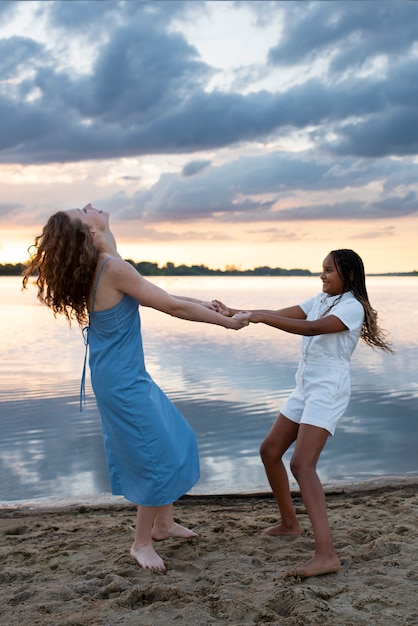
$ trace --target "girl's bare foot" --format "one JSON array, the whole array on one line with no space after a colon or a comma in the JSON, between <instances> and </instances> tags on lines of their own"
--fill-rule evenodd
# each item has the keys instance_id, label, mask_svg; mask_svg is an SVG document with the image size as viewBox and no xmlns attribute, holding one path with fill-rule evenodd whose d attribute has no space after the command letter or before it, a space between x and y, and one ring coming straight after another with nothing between
<instances>
[{"instance_id":1,"label":"girl's bare foot","mask_svg":"<svg viewBox=\"0 0 418 626\"><path fill-rule=\"evenodd\" d=\"M298 536L302 535L302 529L297 522L291 526L285 526L281 520L279 523L273 526L269 527L265 529L261 532L262 535L273 536Z\"/></svg>"},{"instance_id":2,"label":"girl's bare foot","mask_svg":"<svg viewBox=\"0 0 418 626\"><path fill-rule=\"evenodd\" d=\"M155 551L151 543L150 544L146 544L136 548L132 545L130 552L131 557L144 569L151 569L159 571L165 571L166 567L163 560Z\"/></svg>"},{"instance_id":3,"label":"girl's bare foot","mask_svg":"<svg viewBox=\"0 0 418 626\"><path fill-rule=\"evenodd\" d=\"M285 576L305 578L330 573L338 572L341 568L341 562L336 554L332 556L315 556L304 564L290 571L286 572Z\"/></svg>"},{"instance_id":4,"label":"girl's bare foot","mask_svg":"<svg viewBox=\"0 0 418 626\"><path fill-rule=\"evenodd\" d=\"M161 527L157 528L154 524L152 531L152 536L153 540L158 541L162 541L169 538L185 538L187 539L197 537L198 535L197 533L189 529L184 527L177 523L173 521L171 525L167 527Z\"/></svg>"}]
</instances>

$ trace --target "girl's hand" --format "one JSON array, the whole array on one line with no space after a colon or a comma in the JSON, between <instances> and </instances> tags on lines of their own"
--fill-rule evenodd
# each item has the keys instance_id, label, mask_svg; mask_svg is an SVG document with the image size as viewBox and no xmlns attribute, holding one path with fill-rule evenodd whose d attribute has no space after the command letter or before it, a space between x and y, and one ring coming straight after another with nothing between
<instances>
[{"instance_id":1,"label":"girl's hand","mask_svg":"<svg viewBox=\"0 0 418 626\"><path fill-rule=\"evenodd\" d=\"M219 312L216 308L213 302L207 301L201 301L198 303L202 306L211 310Z\"/></svg>"},{"instance_id":2,"label":"girl's hand","mask_svg":"<svg viewBox=\"0 0 418 626\"><path fill-rule=\"evenodd\" d=\"M218 300L212 300L212 304L215 310L219 313L227 317L232 317L233 313L231 309L228 308L225 304Z\"/></svg>"},{"instance_id":3,"label":"girl's hand","mask_svg":"<svg viewBox=\"0 0 418 626\"><path fill-rule=\"evenodd\" d=\"M230 319L232 325L228 327L237 330L249 325L250 318L251 316L251 312L242 312L232 316Z\"/></svg>"}]
</instances>

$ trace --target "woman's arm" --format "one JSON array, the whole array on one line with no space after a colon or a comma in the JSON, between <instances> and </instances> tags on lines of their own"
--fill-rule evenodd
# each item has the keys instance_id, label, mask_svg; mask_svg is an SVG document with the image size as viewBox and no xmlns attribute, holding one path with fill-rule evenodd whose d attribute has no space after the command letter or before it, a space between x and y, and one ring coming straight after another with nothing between
<instances>
[{"instance_id":1,"label":"woman's arm","mask_svg":"<svg viewBox=\"0 0 418 626\"><path fill-rule=\"evenodd\" d=\"M190 297L180 296L171 294L173 298L190 302L193 302L200 305L210 309L216 311L216 308L212 302L208 301L204 301Z\"/></svg>"},{"instance_id":2,"label":"woman's arm","mask_svg":"<svg viewBox=\"0 0 418 626\"><path fill-rule=\"evenodd\" d=\"M185 299L173 296L150 282L140 275L134 267L121 259L113 258L106 264L105 269L109 285L118 291L129 295L138 301L141 305L150 307L180 319L210 323L236 330L248 325L248 316L242 315L239 319L226 317L189 299Z\"/></svg>"}]
</instances>

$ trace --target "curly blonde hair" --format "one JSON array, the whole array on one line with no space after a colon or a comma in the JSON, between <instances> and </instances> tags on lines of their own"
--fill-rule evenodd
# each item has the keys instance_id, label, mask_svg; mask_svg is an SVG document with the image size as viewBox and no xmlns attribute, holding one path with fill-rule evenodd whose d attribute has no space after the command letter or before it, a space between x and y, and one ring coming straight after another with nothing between
<instances>
[{"instance_id":1,"label":"curly blonde hair","mask_svg":"<svg viewBox=\"0 0 418 626\"><path fill-rule=\"evenodd\" d=\"M352 292L357 299L363 306L365 317L360 337L368 345L382 350L388 352L394 353L391 347L391 343L386 340L386 332L379 326L377 312L373 309L369 300L366 287L364 265L360 256L352 250L348 249L339 249L330 252L334 260L335 265L339 275L343 283L343 290Z\"/></svg>"},{"instance_id":2,"label":"curly blonde hair","mask_svg":"<svg viewBox=\"0 0 418 626\"><path fill-rule=\"evenodd\" d=\"M93 240L89 228L78 219L71 219L65 211L59 211L50 217L41 234L35 238L35 242L28 250L30 257L23 270L23 288L27 287L28 280L33 274L37 274L36 283L38 289L37 296L39 300L53 311L54 315L64 314L70 324L72 319L76 319L80 327L88 322L88 312L87 305L90 289L97 263L98 253L93 244Z\"/></svg>"}]
</instances>

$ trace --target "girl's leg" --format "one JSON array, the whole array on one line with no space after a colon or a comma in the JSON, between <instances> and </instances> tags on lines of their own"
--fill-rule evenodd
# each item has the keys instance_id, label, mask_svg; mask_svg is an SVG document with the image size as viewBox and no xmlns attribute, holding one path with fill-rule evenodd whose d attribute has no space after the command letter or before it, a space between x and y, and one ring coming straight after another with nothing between
<instances>
[{"instance_id":1,"label":"girl's leg","mask_svg":"<svg viewBox=\"0 0 418 626\"><path fill-rule=\"evenodd\" d=\"M299 485L302 497L312 525L315 543L315 552L313 558L288 574L294 576L307 577L337 571L342 567L334 548L328 521L324 491L315 469L321 452L330 434L326 430L312 425L300 424L295 450L290 463L291 470Z\"/></svg>"},{"instance_id":2,"label":"girl's leg","mask_svg":"<svg viewBox=\"0 0 418 626\"><path fill-rule=\"evenodd\" d=\"M300 535L302 530L297 520L291 497L287 473L282 460L283 455L297 437L299 425L287 419L284 415L280 413L268 434L262 443L260 449L260 453L270 485L280 511L281 519L278 524L264 530L263 533L270 536L287 535Z\"/></svg>"}]
</instances>

